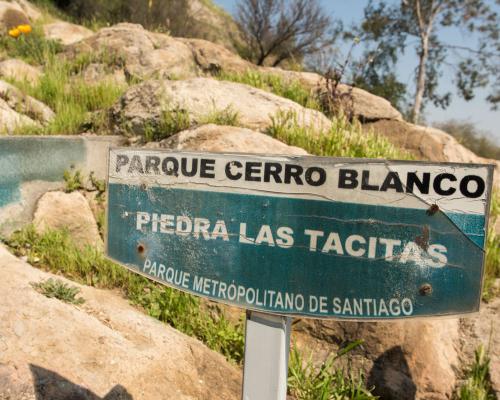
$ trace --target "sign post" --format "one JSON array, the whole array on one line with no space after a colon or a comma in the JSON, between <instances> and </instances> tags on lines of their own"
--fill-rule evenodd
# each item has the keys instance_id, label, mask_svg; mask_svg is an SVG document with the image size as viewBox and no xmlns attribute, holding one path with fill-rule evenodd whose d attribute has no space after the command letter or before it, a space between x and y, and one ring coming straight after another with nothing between
<instances>
[{"instance_id":1,"label":"sign post","mask_svg":"<svg viewBox=\"0 0 500 400\"><path fill-rule=\"evenodd\" d=\"M291 318L277 315L248 311L246 322L244 370L243 379L243 400L286 400L288 368L288 362L291 326Z\"/></svg>"},{"instance_id":2,"label":"sign post","mask_svg":"<svg viewBox=\"0 0 500 400\"><path fill-rule=\"evenodd\" d=\"M468 314L479 311L493 166L474 164L430 163L426 162L198 153L125 148L110 150L109 163L106 253L110 258L135 272L161 283L195 295L248 310L244 378L244 400L285 399L287 364L291 317L335 318L362 321Z\"/></svg>"}]
</instances>

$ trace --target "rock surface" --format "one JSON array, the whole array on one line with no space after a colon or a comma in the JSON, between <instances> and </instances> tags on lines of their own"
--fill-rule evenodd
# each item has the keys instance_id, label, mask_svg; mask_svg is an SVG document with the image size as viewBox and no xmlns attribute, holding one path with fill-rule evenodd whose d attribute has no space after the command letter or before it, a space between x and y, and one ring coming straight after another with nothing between
<instances>
[{"instance_id":1,"label":"rock surface","mask_svg":"<svg viewBox=\"0 0 500 400\"><path fill-rule=\"evenodd\" d=\"M9 131L15 128L20 123L31 123L30 120L38 122L42 124L46 124L54 118L54 112L47 106L41 102L29 96L24 94L18 89L12 85L0 80L0 101L3 101L3 109L7 106L10 110L5 111L8 120L12 121L11 123L5 122L3 118L0 119L0 126ZM17 114L23 115L20 117L15 115ZM22 118L24 117L28 117L30 119ZM16 118L18 121L16 124Z\"/></svg>"},{"instance_id":2,"label":"rock surface","mask_svg":"<svg viewBox=\"0 0 500 400\"><path fill-rule=\"evenodd\" d=\"M24 24L30 23L30 20L24 8L16 1L12 2L8 1L0 1L0 30L3 35L7 30L8 30L19 25Z\"/></svg>"},{"instance_id":3,"label":"rock surface","mask_svg":"<svg viewBox=\"0 0 500 400\"><path fill-rule=\"evenodd\" d=\"M34 214L33 223L38 231L52 230L59 230L66 229L69 233L75 243L82 247L86 245L96 246L102 249L103 244L99 234L98 228L91 209L85 197L79 192L66 193L58 191L45 193L39 200Z\"/></svg>"},{"instance_id":4,"label":"rock surface","mask_svg":"<svg viewBox=\"0 0 500 400\"><path fill-rule=\"evenodd\" d=\"M315 351L317 356L322 353L324 357L340 345L360 339L365 340L362 348L353 352L352 367L364 369L368 386L375 386L374 393L386 400L407 400L422 399L443 400L451 398L456 384L455 370L459 367L459 362L457 345L459 334L459 320L450 318L431 321L403 321L379 323L371 322L358 323L354 322L342 322L323 320L302 320L295 325L297 345L307 352ZM311 341L310 337L316 338L317 342Z\"/></svg>"},{"instance_id":5,"label":"rock surface","mask_svg":"<svg viewBox=\"0 0 500 400\"><path fill-rule=\"evenodd\" d=\"M18 81L26 81L32 84L36 84L39 80L42 73L38 68L32 66L21 60L15 59L8 59L0 62L0 78L5 78L14 79Z\"/></svg>"},{"instance_id":6,"label":"rock surface","mask_svg":"<svg viewBox=\"0 0 500 400\"><path fill-rule=\"evenodd\" d=\"M188 45L165 34L149 32L140 25L128 23L121 23L111 27L102 29L93 35L69 46L68 45L62 55L71 59L83 53L91 53L95 55L102 55L109 58L113 56L117 59L117 63L123 64L124 70L127 76L141 79L158 78L183 78L196 76L198 70L191 49Z\"/></svg>"},{"instance_id":7,"label":"rock surface","mask_svg":"<svg viewBox=\"0 0 500 400\"><path fill-rule=\"evenodd\" d=\"M93 31L80 25L78 25L63 21L58 21L53 23L47 24L43 26L44 34L47 39L58 40L64 45L69 45L77 42L93 35L94 33Z\"/></svg>"},{"instance_id":8,"label":"rock surface","mask_svg":"<svg viewBox=\"0 0 500 400\"><path fill-rule=\"evenodd\" d=\"M183 111L188 113L193 124L199 122L215 111L230 110L237 113L240 126L258 130L264 130L272 124L272 118L280 111L290 111L296 113L299 124L320 129L330 127L331 121L318 111L305 108L296 103L265 91L242 84L216 80L208 78L195 78L181 81L150 81L131 87L111 109L110 114L112 125L116 133L132 133L138 135L144 134L146 127L151 126L159 127L163 113L171 111Z\"/></svg>"},{"instance_id":9,"label":"rock surface","mask_svg":"<svg viewBox=\"0 0 500 400\"><path fill-rule=\"evenodd\" d=\"M222 126L210 124L182 132L160 142L159 147L175 150L186 150L216 152L232 152L274 154L301 155L307 155L306 151L300 148L287 145L264 134L243 128L228 126Z\"/></svg>"},{"instance_id":10,"label":"rock surface","mask_svg":"<svg viewBox=\"0 0 500 400\"><path fill-rule=\"evenodd\" d=\"M0 288L2 324L0 324L0 400L64 400L68 399L97 400L102 398L129 400L133 399L150 400L162 399L196 400L226 400L239 398L241 374L235 367L228 364L223 357L194 340L136 310L120 297L110 292L82 286L63 280L74 286L81 288L85 303L77 307L54 299L47 298L33 289L30 284L56 276L37 270L16 258L0 246Z\"/></svg>"}]
</instances>

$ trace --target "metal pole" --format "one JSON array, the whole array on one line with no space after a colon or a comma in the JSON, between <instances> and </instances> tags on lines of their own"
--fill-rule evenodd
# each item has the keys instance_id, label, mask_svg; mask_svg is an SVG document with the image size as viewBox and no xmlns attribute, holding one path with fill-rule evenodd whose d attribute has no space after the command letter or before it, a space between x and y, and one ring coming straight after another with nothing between
<instances>
[{"instance_id":1,"label":"metal pole","mask_svg":"<svg viewBox=\"0 0 500 400\"><path fill-rule=\"evenodd\" d=\"M247 311L245 341L245 347L242 400L286 400L289 347L290 343L291 318L282 316L251 311Z\"/></svg>"}]
</instances>

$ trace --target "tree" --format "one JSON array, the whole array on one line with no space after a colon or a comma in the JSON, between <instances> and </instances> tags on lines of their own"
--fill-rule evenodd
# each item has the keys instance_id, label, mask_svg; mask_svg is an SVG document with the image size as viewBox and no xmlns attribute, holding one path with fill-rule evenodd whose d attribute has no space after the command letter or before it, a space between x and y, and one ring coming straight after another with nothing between
<instances>
[{"instance_id":1,"label":"tree","mask_svg":"<svg viewBox=\"0 0 500 400\"><path fill-rule=\"evenodd\" d=\"M269 63L274 67L286 60L301 61L304 57L318 52L323 48L332 45L335 41L339 32L339 27L334 24L332 20L319 5L318 0L241 0L238 6L236 20L242 32L245 45L243 55L258 65Z\"/></svg>"},{"instance_id":2,"label":"tree","mask_svg":"<svg viewBox=\"0 0 500 400\"><path fill-rule=\"evenodd\" d=\"M383 81L393 70L399 56L409 47L414 49L418 60L415 70L415 91L411 101L411 120L418 122L425 100L431 101L436 105L445 108L449 105L451 94L447 93L440 95L438 91L438 82L443 73L442 65L448 65L455 69L457 87L460 95L467 100L473 99L476 88L490 86L492 92L487 99L495 107L500 100L500 19L496 11L494 2L499 6L500 0L400 0L395 4L389 5L383 1L376 4L371 0L364 11L365 16L363 22L356 32L364 42L376 44L376 48L367 51L364 56L371 61L363 72L377 82ZM466 29L470 34L475 33L477 37L477 45L473 48L449 44L443 41L440 33L443 28Z\"/></svg>"}]
</instances>

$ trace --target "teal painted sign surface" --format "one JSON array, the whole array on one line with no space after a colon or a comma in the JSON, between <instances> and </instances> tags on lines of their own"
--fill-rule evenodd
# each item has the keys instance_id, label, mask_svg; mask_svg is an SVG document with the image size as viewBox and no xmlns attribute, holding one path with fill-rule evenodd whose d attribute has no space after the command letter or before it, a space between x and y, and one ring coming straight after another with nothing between
<instances>
[{"instance_id":1,"label":"teal painted sign surface","mask_svg":"<svg viewBox=\"0 0 500 400\"><path fill-rule=\"evenodd\" d=\"M44 181L57 181L62 180L64 171L70 169L72 165L78 164L85 160L86 153L85 144L81 138L33 137L19 137L0 137L0 207L16 202L21 201L21 185L26 182L39 180Z\"/></svg>"},{"instance_id":2,"label":"teal painted sign surface","mask_svg":"<svg viewBox=\"0 0 500 400\"><path fill-rule=\"evenodd\" d=\"M109 257L136 272L167 285L190 293L244 308L283 314L325 318L382 319L461 314L477 311L480 305L487 212L491 186L492 168L481 165L454 165L317 158L264 157L236 154L174 153L159 151L114 149L110 152L107 251Z\"/></svg>"}]
</instances>

